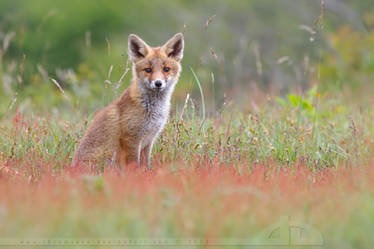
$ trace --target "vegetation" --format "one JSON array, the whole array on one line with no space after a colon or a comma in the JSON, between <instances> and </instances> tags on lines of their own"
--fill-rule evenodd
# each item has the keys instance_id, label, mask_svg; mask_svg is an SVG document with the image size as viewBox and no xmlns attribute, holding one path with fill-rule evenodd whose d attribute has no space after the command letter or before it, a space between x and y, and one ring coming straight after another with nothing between
<instances>
[{"instance_id":1,"label":"vegetation","mask_svg":"<svg viewBox=\"0 0 374 249\"><path fill-rule=\"evenodd\" d=\"M59 3L42 0L28 1L1 1L0 6L0 179L0 246L13 245L36 247L65 243L67 249L84 244L104 248L140 243L142 248L163 248L168 245L202 248L216 243L217 248L245 248L265 242L260 232L276 226L283 216L298 224L313 226L323 237L323 245L327 248L371 248L374 240L371 235L374 222L373 164L374 132L373 86L374 74L374 7L371 1L349 2L299 1L288 0L276 1L178 1L171 3L163 1L66 1ZM97 110L116 98L128 84L131 74L126 54L126 41L128 33L136 33L157 44L173 33L183 30L185 25L186 47L182 77L173 96L173 112L153 151L153 170L137 169L134 164L119 168L108 165L92 168L72 168L70 163L77 144ZM293 245L298 242L295 230L285 241ZM284 239L282 231L275 229L272 238ZM164 11L154 11L164 6Z\"/></svg>"}]
</instances>

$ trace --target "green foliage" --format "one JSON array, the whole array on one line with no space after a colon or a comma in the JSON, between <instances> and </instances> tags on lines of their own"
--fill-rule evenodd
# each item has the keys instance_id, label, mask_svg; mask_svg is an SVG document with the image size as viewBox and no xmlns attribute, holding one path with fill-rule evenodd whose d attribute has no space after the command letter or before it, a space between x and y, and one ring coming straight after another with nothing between
<instances>
[{"instance_id":1,"label":"green foliage","mask_svg":"<svg viewBox=\"0 0 374 249\"><path fill-rule=\"evenodd\" d=\"M330 32L327 36L328 41L334 53L326 53L322 58L322 62L319 66L321 75L321 80L324 84L320 85L325 89L333 90L337 88L342 89L347 87L358 90L369 87L372 87L374 80L374 27L373 23L374 9L366 13L366 23L368 27L368 32L360 32L353 29L349 26L344 26L338 29L337 32Z\"/></svg>"},{"instance_id":2,"label":"green foliage","mask_svg":"<svg viewBox=\"0 0 374 249\"><path fill-rule=\"evenodd\" d=\"M0 87L0 116L21 106L33 106L35 110L42 112L48 107L66 107L65 100L49 78L56 79L72 101L69 105L92 110L110 101L110 92L114 87L104 83L108 81L116 85L126 67L126 42L128 34L137 33L152 45L158 45L162 43L174 33L182 31L185 23L186 48L183 63L184 68L193 67L198 75L205 97L206 114L224 104L224 95L235 90L230 96L236 96L248 88L248 82L263 90L269 86L285 90L292 89L299 84L305 87L318 75L322 93L326 88L345 85L357 85L363 82L372 82L372 74L374 63L372 48L372 15L369 8L363 9L356 7L350 11L360 11L370 32L365 34L351 28L341 28L333 22L333 18L327 14L323 20L326 28L313 36L314 42L310 42L311 34L296 25L303 24L311 26L320 12L320 3L311 4L306 0L296 2L292 0L270 1L257 0L245 1L177 1L172 3L161 0L151 1L122 1L118 0L100 1L77 1L69 0L61 2L42 0L29 1L25 0L15 1L6 0L0 2L0 43L2 47L0 63L0 78L3 83ZM188 91L195 98L200 92L198 85L192 84L193 74L185 69L176 91L175 98L182 103ZM128 82L130 77L126 76L120 89L114 89L117 95ZM277 63L283 56L289 59L283 63ZM12 110L7 109L14 100L18 96ZM214 15L210 23L206 26L207 20ZM331 53L330 45L334 48L335 53ZM214 92L210 89L213 80ZM288 6L298 10L292 12ZM307 77L300 80L302 73ZM107 73L112 66L112 74ZM308 13L301 16L297 13Z\"/></svg>"},{"instance_id":3,"label":"green foliage","mask_svg":"<svg viewBox=\"0 0 374 249\"><path fill-rule=\"evenodd\" d=\"M360 163L367 162L371 153L372 136L374 129L371 120L374 114L372 108L367 108L356 114L353 107L344 104L344 100L329 100L329 96L320 97L318 106L312 102L317 94L317 88L313 88L303 97L289 95L287 99L279 99L264 106L259 111L248 113L230 109L224 109L217 118L206 117L203 130L201 125L204 120L197 115L195 103L190 98L182 111L175 113L157 142L154 149L155 164L171 163L175 161L185 161L187 165L197 160L230 164L245 164L248 168L253 164L264 164L272 162L291 166L301 161L311 168L316 170L327 167L339 167L353 162ZM57 118L30 118L19 114L11 121L2 122L1 131L0 148L4 157L23 161L19 167L36 157L43 158L44 162L58 161L62 162L70 161L78 141L83 134L89 122L84 117L79 110L64 117L58 110L55 114ZM279 107L278 102L284 103ZM60 169L57 164L56 170Z\"/></svg>"},{"instance_id":4,"label":"green foliage","mask_svg":"<svg viewBox=\"0 0 374 249\"><path fill-rule=\"evenodd\" d=\"M278 97L276 100L280 104L284 107L290 106L295 108L299 108L302 112L310 116L312 116L316 115L316 109L313 105L314 100L319 96L318 92L317 91L317 86L315 86L310 89L307 92L305 97L300 96L293 94L288 94L287 96L287 100Z\"/></svg>"}]
</instances>

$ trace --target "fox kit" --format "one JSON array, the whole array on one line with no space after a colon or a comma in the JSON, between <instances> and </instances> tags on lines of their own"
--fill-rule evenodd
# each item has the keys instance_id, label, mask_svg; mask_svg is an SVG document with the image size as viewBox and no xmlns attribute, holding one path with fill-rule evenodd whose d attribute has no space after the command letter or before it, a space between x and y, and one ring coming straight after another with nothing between
<instances>
[{"instance_id":1,"label":"fox kit","mask_svg":"<svg viewBox=\"0 0 374 249\"><path fill-rule=\"evenodd\" d=\"M126 164L136 161L138 168L141 163L141 152L143 151L146 158L146 164L149 169L151 167L150 160L152 147L156 138L165 126L169 115L171 95L178 80L181 70L181 66L180 62L183 56L184 42L183 34L179 33L175 35L161 47L151 47L145 43L142 39L135 35L130 35L128 39L128 54L133 64L132 71L133 78L129 87L123 92L121 96L98 113L82 139L76 152L73 159L73 165L84 163L92 163L99 162L103 160L109 160L119 165Z\"/></svg>"}]
</instances>

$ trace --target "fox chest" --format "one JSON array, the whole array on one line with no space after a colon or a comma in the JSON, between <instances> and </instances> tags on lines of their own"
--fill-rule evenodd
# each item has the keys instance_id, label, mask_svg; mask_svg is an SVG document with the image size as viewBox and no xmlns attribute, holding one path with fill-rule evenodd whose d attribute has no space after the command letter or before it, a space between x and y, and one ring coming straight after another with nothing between
<instances>
[{"instance_id":1,"label":"fox chest","mask_svg":"<svg viewBox=\"0 0 374 249\"><path fill-rule=\"evenodd\" d=\"M142 135L142 143L143 147L147 145L152 142L157 135L163 130L167 121L169 112L168 108L160 108L160 109L147 112L144 119L141 131Z\"/></svg>"},{"instance_id":2,"label":"fox chest","mask_svg":"<svg viewBox=\"0 0 374 249\"><path fill-rule=\"evenodd\" d=\"M165 125L167 121L167 115L147 114L142 118L138 119L135 117L129 119L124 125L122 129L123 143L125 143L125 146L131 148L132 146L136 146L141 142L142 149L153 141L157 135L161 132Z\"/></svg>"}]
</instances>

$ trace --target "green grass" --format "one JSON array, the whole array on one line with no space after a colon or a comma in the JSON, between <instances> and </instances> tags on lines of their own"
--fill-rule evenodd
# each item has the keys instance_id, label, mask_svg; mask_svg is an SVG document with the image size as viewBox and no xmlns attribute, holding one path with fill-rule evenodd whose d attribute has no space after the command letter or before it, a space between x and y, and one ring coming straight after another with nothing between
<instances>
[{"instance_id":1,"label":"green grass","mask_svg":"<svg viewBox=\"0 0 374 249\"><path fill-rule=\"evenodd\" d=\"M231 240L249 239L251 244L260 235L262 230L277 223L281 217L289 217L294 223L313 225L324 237L324 244L330 248L341 248L341 243L357 248L370 248L372 241L371 233L374 216L372 185L374 175L371 161L374 126L372 122L373 112L371 105L364 107L348 102L342 97L323 95L314 89L304 96L290 95L286 97L270 99L250 112L231 106L203 119L193 101L189 100L183 110L173 112L167 125L157 142L153 152L153 170L136 169L131 166L120 169L105 167L98 169L87 168L72 170L70 164L76 145L88 126L93 115L85 115L62 108L47 116L37 116L26 111L7 114L0 123L0 227L1 239L77 239L134 239L145 238L159 248L164 247L154 241L163 238L172 240L193 238L204 239ZM233 243L230 248L246 248L242 245ZM203 248L203 245L194 245L190 248ZM363 207L359 213L355 211L358 206Z\"/></svg>"},{"instance_id":2,"label":"green grass","mask_svg":"<svg viewBox=\"0 0 374 249\"><path fill-rule=\"evenodd\" d=\"M230 107L222 110L213 117L201 118L192 102L188 102L183 111L183 116L177 112L173 113L168 124L156 144L154 151L156 163L160 164L183 160L188 163L198 160L204 160L214 163L245 165L249 167L256 164L276 163L280 166L292 166L298 163L304 164L314 170L329 167L340 167L348 164L367 163L372 152L371 146L374 127L371 121L373 114L370 106L362 107L358 113L353 106L347 105L343 99L333 99L326 95L318 98L318 104L310 104L314 108L312 112L308 109L304 109L287 98L281 100L277 99L269 101L257 110L246 112ZM60 115L52 116L48 118L18 113L14 117L10 116L1 122L1 130L0 147L4 158L10 158L24 161L30 158L41 158L46 161L57 161L69 162L74 152L75 147L89 124L92 114L88 118L79 114ZM204 129L200 126L204 121ZM317 97L310 100L316 101Z\"/></svg>"}]
</instances>

